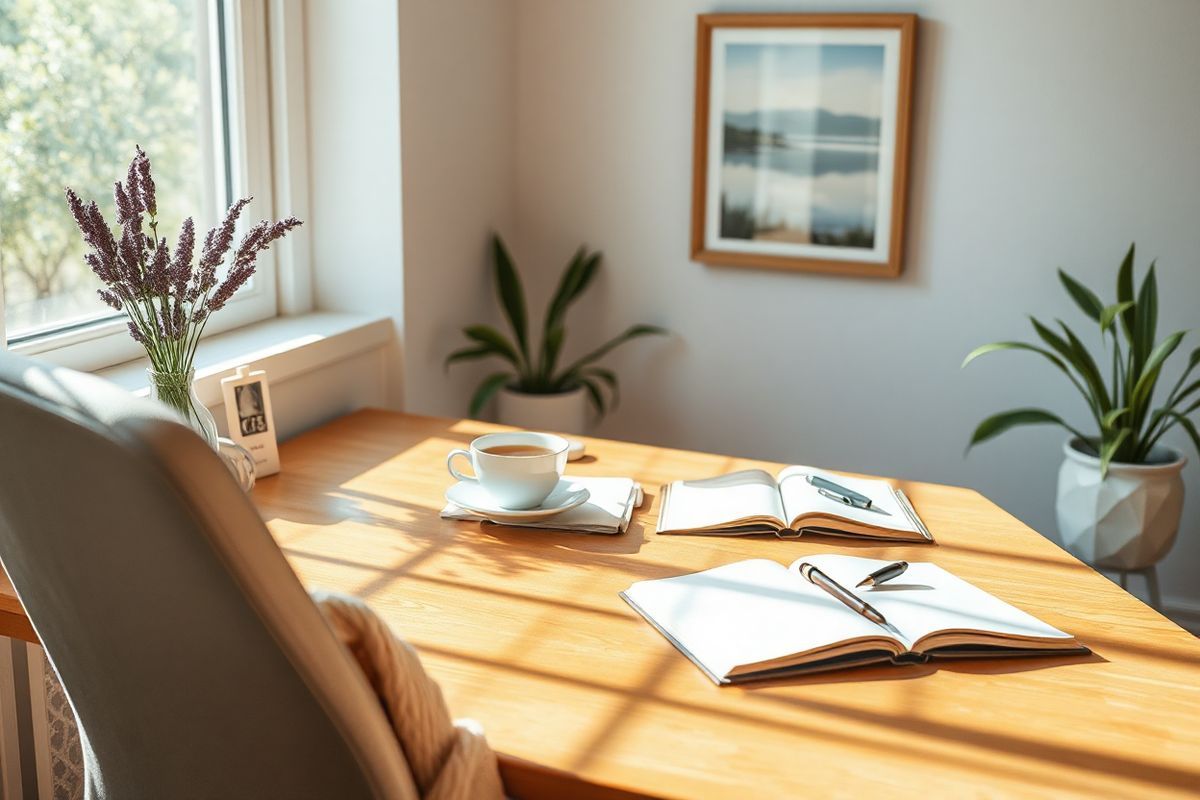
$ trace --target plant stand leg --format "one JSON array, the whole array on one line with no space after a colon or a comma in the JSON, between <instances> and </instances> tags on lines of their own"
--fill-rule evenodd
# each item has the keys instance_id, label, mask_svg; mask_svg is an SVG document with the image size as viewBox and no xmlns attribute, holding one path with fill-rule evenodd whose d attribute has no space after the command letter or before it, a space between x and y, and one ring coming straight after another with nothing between
<instances>
[{"instance_id":1,"label":"plant stand leg","mask_svg":"<svg viewBox=\"0 0 1200 800\"><path fill-rule=\"evenodd\" d=\"M1127 579L1128 573L1122 570L1118 570L1118 575L1119 585L1124 589L1128 590Z\"/></svg>"},{"instance_id":2,"label":"plant stand leg","mask_svg":"<svg viewBox=\"0 0 1200 800\"><path fill-rule=\"evenodd\" d=\"M1161 612L1162 608L1161 596L1158 582L1156 565L1152 565L1144 570L1143 572L1148 590L1151 606Z\"/></svg>"}]
</instances>

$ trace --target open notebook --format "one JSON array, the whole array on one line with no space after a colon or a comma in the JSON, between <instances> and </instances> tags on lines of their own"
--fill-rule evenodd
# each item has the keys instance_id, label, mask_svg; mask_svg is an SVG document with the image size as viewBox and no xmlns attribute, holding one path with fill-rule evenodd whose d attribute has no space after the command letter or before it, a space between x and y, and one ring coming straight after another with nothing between
<instances>
[{"instance_id":1,"label":"open notebook","mask_svg":"<svg viewBox=\"0 0 1200 800\"><path fill-rule=\"evenodd\" d=\"M664 488L658 527L659 534L681 533L731 535L777 532L787 530L930 543L933 539L902 491L881 480L862 479L802 466L790 466L774 476L762 470L747 470L707 479L674 482ZM820 476L865 495L873 501L870 509L848 506L824 495L806 479L810 475Z\"/></svg>"},{"instance_id":2,"label":"open notebook","mask_svg":"<svg viewBox=\"0 0 1200 800\"><path fill-rule=\"evenodd\" d=\"M718 685L882 663L905 664L943 658L984 658L1090 652L1070 635L1052 627L931 563L911 563L907 571L895 580L870 589L851 589L886 617L887 625L873 623L799 575L799 563L809 562L848 589L889 561L828 554L804 557L788 567L769 560L747 560L688 575L638 582L620 595Z\"/></svg>"}]
</instances>

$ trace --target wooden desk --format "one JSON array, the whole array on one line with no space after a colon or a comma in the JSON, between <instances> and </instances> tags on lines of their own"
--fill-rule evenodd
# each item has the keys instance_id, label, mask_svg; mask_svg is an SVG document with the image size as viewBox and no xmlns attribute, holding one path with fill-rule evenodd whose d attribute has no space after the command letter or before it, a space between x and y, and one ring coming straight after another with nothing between
<instances>
[{"instance_id":1,"label":"wooden desk","mask_svg":"<svg viewBox=\"0 0 1200 800\"><path fill-rule=\"evenodd\" d=\"M892 796L1195 796L1200 789L1200 642L971 490L899 481L938 540L938 546L892 546L812 539L661 537L653 533L660 484L769 463L589 439L590 462L569 466L575 474L634 475L647 489L648 502L623 537L585 536L440 521L447 451L496 426L365 411L343 418L282 446L283 474L261 481L254 494L268 525L304 582L359 594L415 644L455 714L479 719L502 758L506 780L513 794L579 798L642 795L675 797ZM1095 656L865 670L759 687L718 689L616 596L634 580L683 573L753 556L787 562L801 554L839 549L874 557L934 561L1059 627L1074 633L1095 651ZM16 631L20 607L0 589L0 630Z\"/></svg>"}]
</instances>

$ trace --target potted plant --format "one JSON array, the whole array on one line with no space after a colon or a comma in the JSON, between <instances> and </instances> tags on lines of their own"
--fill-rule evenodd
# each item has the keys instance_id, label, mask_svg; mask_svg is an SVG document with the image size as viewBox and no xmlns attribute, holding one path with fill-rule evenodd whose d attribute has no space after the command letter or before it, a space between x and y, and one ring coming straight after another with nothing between
<instances>
[{"instance_id":1,"label":"potted plant","mask_svg":"<svg viewBox=\"0 0 1200 800\"><path fill-rule=\"evenodd\" d=\"M567 265L545 313L540 344L531 342L522 281L500 236L492 234L493 273L499 304L512 330L512 341L490 325L471 325L462 329L471 344L451 353L445 360L446 367L458 362L491 357L501 358L509 366L484 378L470 401L469 414L477 417L491 398L498 395L498 421L520 427L579 433L586 427L588 402L600 417L619 402L618 380L614 372L595 363L624 342L640 337L667 333L664 329L651 325L635 325L599 347L560 369L559 360L566 334L565 317L568 308L585 292L599 270L601 254L581 246Z\"/></svg>"},{"instance_id":2,"label":"potted plant","mask_svg":"<svg viewBox=\"0 0 1200 800\"><path fill-rule=\"evenodd\" d=\"M1011 410L988 417L975 430L967 449L1019 425L1054 424L1071 434L1064 444L1065 459L1059 472L1056 511L1062 545L1082 559L1099 567L1130 571L1152 567L1170 549L1177 533L1185 493L1181 473L1187 458L1161 442L1163 435L1178 425L1200 451L1200 433L1190 417L1200 408L1200 379L1188 381L1200 360L1200 348L1195 349L1162 404L1155 407L1154 396L1164 365L1181 344L1187 332L1180 330L1156 342L1157 286L1153 262L1135 295L1133 244L1118 269L1115 303L1106 305L1097 295L1060 269L1059 278L1076 305L1098 326L1105 352L1097 360L1070 327L1059 321L1059 332L1031 317L1032 326L1044 347L1015 340L982 345L967 356L962 366L985 354L1003 350L1035 352L1063 373L1083 396L1089 415L1088 432L1075 428L1053 413L1036 407Z\"/></svg>"}]
</instances>

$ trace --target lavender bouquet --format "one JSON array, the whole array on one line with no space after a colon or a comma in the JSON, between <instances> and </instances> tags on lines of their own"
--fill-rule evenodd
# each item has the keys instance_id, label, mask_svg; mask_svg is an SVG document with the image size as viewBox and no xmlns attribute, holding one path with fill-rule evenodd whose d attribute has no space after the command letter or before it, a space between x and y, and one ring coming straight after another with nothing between
<instances>
[{"instance_id":1,"label":"lavender bouquet","mask_svg":"<svg viewBox=\"0 0 1200 800\"><path fill-rule=\"evenodd\" d=\"M217 441L215 421L196 397L192 387L193 363L198 343L210 316L223 307L254 273L258 254L302 222L293 216L273 223L265 220L248 229L233 252L222 280L217 270L228 261L236 223L251 198L240 199L229 208L223 221L206 234L194 264L195 234L193 218L184 219L173 253L159 233L154 181L148 155L138 146L124 183L115 182L114 197L119 236L115 236L93 200L85 204L69 186L65 190L68 206L90 250L83 259L105 286L97 292L106 305L126 313L131 337L145 348L152 367L149 371L153 395L175 409L215 448ZM143 227L147 214L149 233Z\"/></svg>"}]
</instances>

